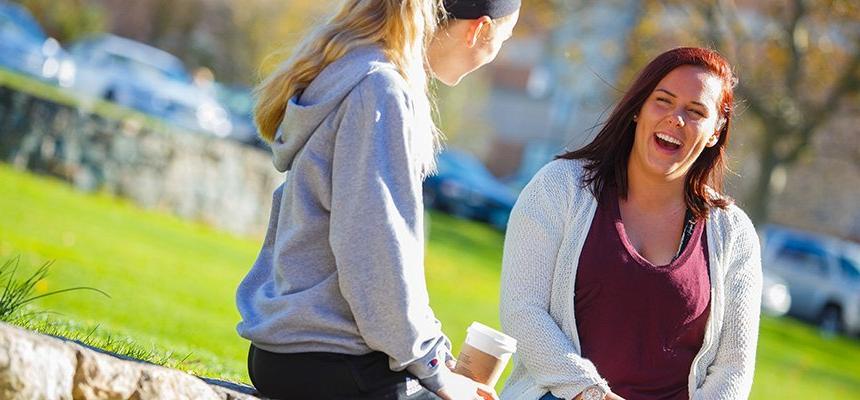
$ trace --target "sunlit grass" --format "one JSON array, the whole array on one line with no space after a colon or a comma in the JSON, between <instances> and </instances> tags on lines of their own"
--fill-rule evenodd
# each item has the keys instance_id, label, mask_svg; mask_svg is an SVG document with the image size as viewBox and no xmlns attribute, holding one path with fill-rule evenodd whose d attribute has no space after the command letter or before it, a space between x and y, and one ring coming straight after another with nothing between
<instances>
[{"instance_id":1,"label":"sunlit grass","mask_svg":"<svg viewBox=\"0 0 860 400\"><path fill-rule=\"evenodd\" d=\"M17 322L30 328L68 336L93 339L93 344L210 377L248 383L244 363L248 344L234 333L239 318L234 305L234 289L254 261L260 244L260 238L240 238L157 212L140 210L127 202L103 195L83 195L61 182L15 171L0 163L0 261L20 254L22 265L35 266L55 259L50 275L35 289L37 294L66 287L91 286L108 292L112 298L86 292L66 293L36 301L39 310L54 310L61 315L41 314L35 319ZM468 325L475 320L498 327L497 305L503 235L483 225L433 213L427 255L427 275L433 308L458 351ZM860 399L860 343L855 339L823 340L814 329L793 320L765 318L762 324L753 399L800 398Z\"/></svg>"}]
</instances>

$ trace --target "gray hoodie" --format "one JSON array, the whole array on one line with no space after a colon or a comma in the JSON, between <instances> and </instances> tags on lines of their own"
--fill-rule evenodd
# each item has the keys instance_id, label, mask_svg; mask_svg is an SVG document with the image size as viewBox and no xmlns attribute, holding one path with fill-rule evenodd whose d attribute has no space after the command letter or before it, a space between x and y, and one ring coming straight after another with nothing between
<instances>
[{"instance_id":1,"label":"gray hoodie","mask_svg":"<svg viewBox=\"0 0 860 400\"><path fill-rule=\"evenodd\" d=\"M366 46L351 51L324 69L311 84L288 104L284 120L273 143L274 163L279 172L290 170L284 183L274 193L270 222L263 246L252 268L237 289L237 305L242 318L236 330L260 349L279 353L326 352L359 355L379 350L389 356L391 370L409 370L430 390L438 390L448 373L440 374L449 355L449 343L429 305L424 272L422 178L428 155L432 157L432 138L429 122L429 111L422 93L417 97L378 47Z\"/></svg>"}]
</instances>

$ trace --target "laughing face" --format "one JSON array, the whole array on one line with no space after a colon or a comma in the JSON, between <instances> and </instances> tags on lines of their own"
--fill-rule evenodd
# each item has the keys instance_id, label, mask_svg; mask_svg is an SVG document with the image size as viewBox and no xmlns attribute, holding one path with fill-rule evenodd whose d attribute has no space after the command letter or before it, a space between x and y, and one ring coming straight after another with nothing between
<instances>
[{"instance_id":1,"label":"laughing face","mask_svg":"<svg viewBox=\"0 0 860 400\"><path fill-rule=\"evenodd\" d=\"M635 139L630 157L630 167L662 180L672 180L683 178L704 149L716 145L719 137L718 132L722 121L718 111L722 93L722 82L719 77L702 68L686 65L674 69L661 80L646 100L636 117Z\"/></svg>"}]
</instances>

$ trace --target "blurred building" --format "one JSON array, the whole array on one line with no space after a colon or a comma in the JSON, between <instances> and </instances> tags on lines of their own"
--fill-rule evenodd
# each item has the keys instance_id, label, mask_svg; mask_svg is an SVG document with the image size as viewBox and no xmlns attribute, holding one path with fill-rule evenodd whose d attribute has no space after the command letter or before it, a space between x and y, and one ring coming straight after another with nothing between
<instances>
[{"instance_id":1,"label":"blurred building","mask_svg":"<svg viewBox=\"0 0 860 400\"><path fill-rule=\"evenodd\" d=\"M775 222L800 228L811 231L825 233L860 242L860 140L860 104L853 102L841 108L834 119L820 130L813 138L813 143L806 156L796 164L784 170L778 171L771 183L776 190L772 198L772 210L771 219Z\"/></svg>"},{"instance_id":2,"label":"blurred building","mask_svg":"<svg viewBox=\"0 0 860 400\"><path fill-rule=\"evenodd\" d=\"M493 133L486 159L488 166L496 175L509 178L515 186L523 186L540 167L566 149L575 149L588 143L597 132L595 128L608 111L618 94L614 86L627 60L627 48L628 36L639 15L638 0L613 0L597 2L586 2L568 9L569 16L561 19L561 24L550 31L519 39L506 45L496 61L488 67L492 85L484 113L487 120L491 121Z\"/></svg>"}]
</instances>

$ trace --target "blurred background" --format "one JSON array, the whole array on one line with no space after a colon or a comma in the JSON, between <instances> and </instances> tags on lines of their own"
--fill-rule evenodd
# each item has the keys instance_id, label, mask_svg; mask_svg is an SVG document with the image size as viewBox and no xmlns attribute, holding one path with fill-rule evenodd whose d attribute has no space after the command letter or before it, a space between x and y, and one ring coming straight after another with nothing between
<instances>
[{"instance_id":1,"label":"blurred background","mask_svg":"<svg viewBox=\"0 0 860 400\"><path fill-rule=\"evenodd\" d=\"M293 46L334 8L335 0L0 0L0 260L25 272L52 261L51 273L32 287L35 295L70 286L90 286L109 293L111 298L83 292L46 297L30 306L37 313L6 319L29 328L72 337L91 331L86 340L119 352L138 349L137 356L202 375L247 383L243 364L247 344L235 335L234 289L255 258L268 217L272 190L285 179L272 168L268 147L257 138L251 115L253 86L291 54ZM669 0L527 0L516 31L495 62L473 74L455 88L434 85L439 110L437 120L449 140L439 162L439 173L424 182L429 234L427 272L433 306L457 349L473 319L498 326L496 308L503 233L517 194L538 169L559 153L589 143L635 73L657 54L675 46L705 46L719 50L732 62L740 79L730 142L727 191L752 217L761 235L765 273L764 312L753 398L860 398L860 108L860 3L850 0L717 0L693 2Z\"/></svg>"}]
</instances>

